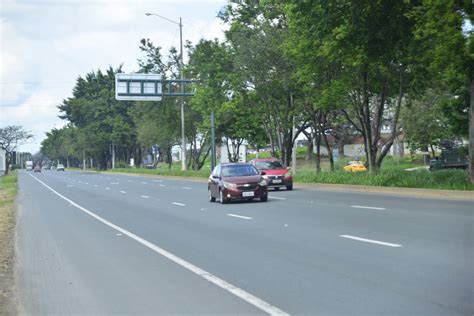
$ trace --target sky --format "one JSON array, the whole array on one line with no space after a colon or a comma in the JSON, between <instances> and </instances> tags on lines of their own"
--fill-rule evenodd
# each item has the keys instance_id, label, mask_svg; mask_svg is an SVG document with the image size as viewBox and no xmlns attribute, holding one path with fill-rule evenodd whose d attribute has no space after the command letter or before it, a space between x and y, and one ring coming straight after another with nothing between
<instances>
[{"instance_id":1,"label":"sky","mask_svg":"<svg viewBox=\"0 0 474 316\"><path fill-rule=\"evenodd\" d=\"M164 55L172 46L179 47L179 26L156 16L144 16L148 12L155 13L177 22L182 18L183 28L183 41L190 41L195 45L201 38L210 39L223 39L225 26L217 16L218 12L227 4L227 0L71 0L0 0L0 127L19 125L34 135L33 139L20 147L19 151L35 153L40 149L41 141L46 137L45 133L55 128L61 128L67 122L58 118L59 112L57 107L63 100L72 96L72 90L78 77L99 69L104 70L111 66L115 68L123 64L123 71L128 73L138 71L137 59L143 56L139 49L139 41L143 38L148 38L161 48Z\"/></svg>"}]
</instances>

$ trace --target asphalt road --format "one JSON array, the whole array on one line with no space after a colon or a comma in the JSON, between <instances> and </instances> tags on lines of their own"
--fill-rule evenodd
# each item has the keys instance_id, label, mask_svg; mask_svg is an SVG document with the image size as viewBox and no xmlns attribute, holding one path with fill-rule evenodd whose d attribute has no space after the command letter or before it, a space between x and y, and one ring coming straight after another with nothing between
<instances>
[{"instance_id":1,"label":"asphalt road","mask_svg":"<svg viewBox=\"0 0 474 316\"><path fill-rule=\"evenodd\" d=\"M290 314L297 315L474 315L474 209L472 201L450 201L438 199L391 197L387 195L364 193L332 192L299 189L270 192L268 202L239 202L223 205L207 202L207 184L192 181L93 173L44 171L40 174L22 171L19 176L17 239L17 288L20 313L30 315L93 315L121 314L238 315Z\"/></svg>"}]
</instances>

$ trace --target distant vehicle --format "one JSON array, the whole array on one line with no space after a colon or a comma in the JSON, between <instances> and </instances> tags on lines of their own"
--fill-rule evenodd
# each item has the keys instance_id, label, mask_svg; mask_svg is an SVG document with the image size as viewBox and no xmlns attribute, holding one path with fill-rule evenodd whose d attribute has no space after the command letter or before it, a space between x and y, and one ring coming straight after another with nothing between
<instances>
[{"instance_id":1,"label":"distant vehicle","mask_svg":"<svg viewBox=\"0 0 474 316\"><path fill-rule=\"evenodd\" d=\"M47 164L46 163L43 167L43 169L48 170L52 169L51 168L51 165Z\"/></svg>"},{"instance_id":2,"label":"distant vehicle","mask_svg":"<svg viewBox=\"0 0 474 316\"><path fill-rule=\"evenodd\" d=\"M249 162L256 167L260 171L266 172L264 177L267 181L269 187L273 187L275 190L279 190L280 187L286 187L287 190L293 190L293 180L291 172L289 168L285 168L278 159L274 158L269 158L265 159L254 159Z\"/></svg>"},{"instance_id":3,"label":"distant vehicle","mask_svg":"<svg viewBox=\"0 0 474 316\"><path fill-rule=\"evenodd\" d=\"M342 168L346 171L355 172L360 172L367 171L367 169L363 162L361 161L356 160L354 161L349 161L347 165Z\"/></svg>"},{"instance_id":4,"label":"distant vehicle","mask_svg":"<svg viewBox=\"0 0 474 316\"><path fill-rule=\"evenodd\" d=\"M444 169L449 168L464 169L468 169L468 156L466 152L464 152L462 148L455 146L453 142L449 141L445 141L442 145L443 146L440 157L436 157L435 159L430 160L430 164L429 169L430 171Z\"/></svg>"},{"instance_id":5,"label":"distant vehicle","mask_svg":"<svg viewBox=\"0 0 474 316\"><path fill-rule=\"evenodd\" d=\"M32 171L33 169L33 161L25 161L25 167L27 171Z\"/></svg>"},{"instance_id":6,"label":"distant vehicle","mask_svg":"<svg viewBox=\"0 0 474 316\"><path fill-rule=\"evenodd\" d=\"M255 198L259 198L261 202L266 202L268 198L268 189L267 182L253 165L246 163L224 163L216 166L209 177L208 184L208 197L210 202L214 202L217 198L221 204L227 203L231 200L252 200Z\"/></svg>"},{"instance_id":7,"label":"distant vehicle","mask_svg":"<svg viewBox=\"0 0 474 316\"><path fill-rule=\"evenodd\" d=\"M64 165L60 164L58 164L56 168L57 171L65 171Z\"/></svg>"},{"instance_id":8,"label":"distant vehicle","mask_svg":"<svg viewBox=\"0 0 474 316\"><path fill-rule=\"evenodd\" d=\"M38 163L34 168L34 173L39 172L41 173L41 167Z\"/></svg>"}]
</instances>

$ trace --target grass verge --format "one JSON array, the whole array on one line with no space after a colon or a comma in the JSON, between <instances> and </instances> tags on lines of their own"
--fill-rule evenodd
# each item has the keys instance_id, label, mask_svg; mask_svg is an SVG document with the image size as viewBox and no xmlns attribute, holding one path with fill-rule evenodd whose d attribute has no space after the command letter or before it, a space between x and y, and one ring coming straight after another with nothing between
<instances>
[{"instance_id":1,"label":"grass verge","mask_svg":"<svg viewBox=\"0 0 474 316\"><path fill-rule=\"evenodd\" d=\"M432 172L425 170L408 171L400 170L392 170L381 170L378 174L370 175L365 172L352 173L343 171L327 172L322 172L318 174L314 171L310 171L306 170L298 173L295 178L295 182L310 183L348 184L373 186L394 187L416 188L433 189L456 190L474 190L474 184L470 183L467 173L462 170L443 170Z\"/></svg>"},{"instance_id":2,"label":"grass verge","mask_svg":"<svg viewBox=\"0 0 474 316\"><path fill-rule=\"evenodd\" d=\"M13 243L15 224L15 199L17 192L17 172L13 171L7 176L0 177L0 315L15 315L13 300L13 269L14 241Z\"/></svg>"}]
</instances>

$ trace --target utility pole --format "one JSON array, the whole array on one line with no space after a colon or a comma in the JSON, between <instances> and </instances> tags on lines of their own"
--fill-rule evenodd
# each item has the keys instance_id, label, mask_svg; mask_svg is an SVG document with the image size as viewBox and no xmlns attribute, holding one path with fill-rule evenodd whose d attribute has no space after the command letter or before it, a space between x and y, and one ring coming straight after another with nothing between
<instances>
[{"instance_id":1,"label":"utility pole","mask_svg":"<svg viewBox=\"0 0 474 316\"><path fill-rule=\"evenodd\" d=\"M293 114L293 122L292 133L293 141L292 160L292 176L294 177L296 174L296 153L297 149L296 130L296 126L295 122L296 118L295 114ZM294 108L293 105L293 95L291 92L290 97L291 107Z\"/></svg>"},{"instance_id":2,"label":"utility pole","mask_svg":"<svg viewBox=\"0 0 474 316\"><path fill-rule=\"evenodd\" d=\"M115 169L115 146L113 142L112 145L112 169Z\"/></svg>"},{"instance_id":3,"label":"utility pole","mask_svg":"<svg viewBox=\"0 0 474 316\"><path fill-rule=\"evenodd\" d=\"M211 172L213 171L216 165L216 157L215 138L215 132L214 113L214 107L212 103L211 105Z\"/></svg>"},{"instance_id":4,"label":"utility pole","mask_svg":"<svg viewBox=\"0 0 474 316\"><path fill-rule=\"evenodd\" d=\"M186 162L186 142L185 131L184 108L184 96L181 96L181 123L182 145L182 168L181 168L183 171L187 169ZM183 60L183 54L182 31L182 19L180 16L179 28L180 26L180 79L182 80L184 79L183 68L184 63ZM181 85L181 93L184 94L184 85L183 80L180 85Z\"/></svg>"},{"instance_id":5,"label":"utility pole","mask_svg":"<svg viewBox=\"0 0 474 316\"><path fill-rule=\"evenodd\" d=\"M184 76L183 69L184 65L183 58L183 50L182 29L183 25L182 22L182 18L179 19L179 23L172 20L168 18L155 13L145 13L146 16L155 16L173 23L178 25L180 30L180 57L179 68L181 83L180 81L181 90L181 94L184 95L184 81L183 83ZM182 164L181 168L183 171L187 169L186 162L186 144L185 131L184 108L184 96L181 96L181 134L182 152L181 156Z\"/></svg>"}]
</instances>

